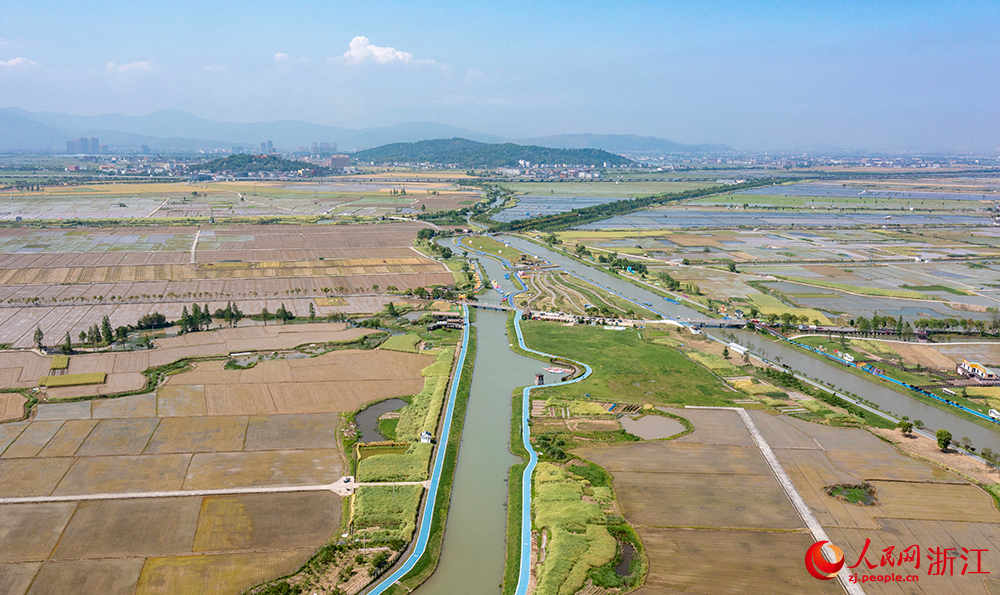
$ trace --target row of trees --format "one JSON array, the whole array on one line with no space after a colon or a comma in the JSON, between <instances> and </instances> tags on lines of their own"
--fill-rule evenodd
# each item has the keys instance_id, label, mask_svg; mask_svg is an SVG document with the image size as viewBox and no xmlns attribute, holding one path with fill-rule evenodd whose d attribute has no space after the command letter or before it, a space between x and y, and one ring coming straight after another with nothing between
<instances>
[{"instance_id":1,"label":"row of trees","mask_svg":"<svg viewBox=\"0 0 1000 595\"><path fill-rule=\"evenodd\" d=\"M492 225L493 229L499 231L520 231L530 229L545 231L565 229L615 216L622 215L671 202L715 194L721 191L716 187L673 193L665 193L638 198L615 201L599 205L585 207L567 212L529 219L524 219ZM774 185L779 180L771 179L759 179L729 186L724 190L729 192L758 187Z\"/></svg>"}]
</instances>

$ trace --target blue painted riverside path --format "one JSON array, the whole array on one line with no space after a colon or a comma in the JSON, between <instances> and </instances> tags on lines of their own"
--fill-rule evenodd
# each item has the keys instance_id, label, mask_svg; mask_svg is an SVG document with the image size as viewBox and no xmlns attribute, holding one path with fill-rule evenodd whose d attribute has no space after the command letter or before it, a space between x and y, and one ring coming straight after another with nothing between
<instances>
[{"instance_id":1,"label":"blue painted riverside path","mask_svg":"<svg viewBox=\"0 0 1000 595\"><path fill-rule=\"evenodd\" d=\"M526 595L530 577L531 557L531 478L538 461L538 457L530 442L530 433L529 418L531 409L530 400L530 393L537 386L528 386L523 389L521 421L522 427L522 444L529 454L529 460L522 477L522 517L520 562L517 587L514 595ZM520 326L520 315L515 313L514 324L520 348L525 351L547 357L560 357L528 348L525 344ZM575 383L587 378L592 373L592 369L584 363L562 358L583 367L585 371L582 375L567 381L545 386L556 386Z\"/></svg>"},{"instance_id":2,"label":"blue painted riverside path","mask_svg":"<svg viewBox=\"0 0 1000 595\"><path fill-rule=\"evenodd\" d=\"M468 348L470 328L468 308L463 305L463 331L462 346L451 385L444 421L441 429L430 484L424 506L417 538L411 554L403 565L369 591L367 595L377 595L382 593L410 571L425 552L427 548L437 495L450 433L455 403Z\"/></svg>"}]
</instances>

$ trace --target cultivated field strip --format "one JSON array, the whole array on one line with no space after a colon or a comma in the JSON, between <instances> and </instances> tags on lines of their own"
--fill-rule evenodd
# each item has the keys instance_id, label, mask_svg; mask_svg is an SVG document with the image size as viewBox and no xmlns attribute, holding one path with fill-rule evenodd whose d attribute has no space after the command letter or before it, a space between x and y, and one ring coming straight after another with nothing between
<instances>
[{"instance_id":1,"label":"cultivated field strip","mask_svg":"<svg viewBox=\"0 0 1000 595\"><path fill-rule=\"evenodd\" d=\"M83 353L70 358L68 374L108 372L108 383L113 382L118 375L138 374L150 368L169 364L184 358L220 355L251 350L287 349L306 344L333 342L347 342L370 333L368 329L347 329L342 323L319 323L311 325L292 325L252 326L223 329L209 333L195 333L159 339L157 349L125 352ZM27 388L37 386L39 378L48 374L52 358L25 351L0 351L0 368L6 372L0 375L0 388ZM76 386L50 390L65 391L48 394L66 396L66 392Z\"/></svg>"}]
</instances>

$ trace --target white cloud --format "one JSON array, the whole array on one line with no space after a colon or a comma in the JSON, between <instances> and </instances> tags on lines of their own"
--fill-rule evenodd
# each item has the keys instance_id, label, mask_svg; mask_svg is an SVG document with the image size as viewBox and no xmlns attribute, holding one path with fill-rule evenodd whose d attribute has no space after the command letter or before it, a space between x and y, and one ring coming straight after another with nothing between
<instances>
[{"instance_id":1,"label":"white cloud","mask_svg":"<svg viewBox=\"0 0 1000 595\"><path fill-rule=\"evenodd\" d=\"M148 72L157 69L156 65L150 61L138 61L119 65L112 61L110 61L105 65L105 70L110 73Z\"/></svg>"},{"instance_id":2,"label":"white cloud","mask_svg":"<svg viewBox=\"0 0 1000 595\"><path fill-rule=\"evenodd\" d=\"M288 54L280 52L274 55L274 63L277 65L284 65L305 64L309 62L309 58L303 57L296 59L291 58Z\"/></svg>"},{"instance_id":3,"label":"white cloud","mask_svg":"<svg viewBox=\"0 0 1000 595\"><path fill-rule=\"evenodd\" d=\"M38 67L38 63L32 60L21 57L16 57L6 61L0 60L0 68L21 68Z\"/></svg>"},{"instance_id":4,"label":"white cloud","mask_svg":"<svg viewBox=\"0 0 1000 595\"><path fill-rule=\"evenodd\" d=\"M228 70L227 66L220 64L210 64L212 65L207 65L202 68L206 72L223 72Z\"/></svg>"},{"instance_id":5,"label":"white cloud","mask_svg":"<svg viewBox=\"0 0 1000 595\"><path fill-rule=\"evenodd\" d=\"M366 36L357 36L349 43L349 49L341 57L349 63L354 64L359 64L370 62L381 65L396 63L420 65L436 65L437 63L433 60L415 58L411 53L399 50L392 47L374 46Z\"/></svg>"}]
</instances>

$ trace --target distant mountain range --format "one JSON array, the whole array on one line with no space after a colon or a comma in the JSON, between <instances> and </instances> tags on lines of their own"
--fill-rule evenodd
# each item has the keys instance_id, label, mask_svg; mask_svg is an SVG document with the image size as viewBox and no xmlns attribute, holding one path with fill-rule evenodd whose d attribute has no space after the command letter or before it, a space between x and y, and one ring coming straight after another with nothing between
<instances>
[{"instance_id":1,"label":"distant mountain range","mask_svg":"<svg viewBox=\"0 0 1000 595\"><path fill-rule=\"evenodd\" d=\"M594 148L616 153L713 153L733 151L731 147L721 144L702 144L694 145L677 143L669 140L650 136L595 134L565 134L518 140L520 144L537 145L556 148L577 149Z\"/></svg>"},{"instance_id":2,"label":"distant mountain range","mask_svg":"<svg viewBox=\"0 0 1000 595\"><path fill-rule=\"evenodd\" d=\"M351 156L359 162L423 162L448 164L455 163L464 168L518 167L520 160L539 164L594 165L601 167L606 163L610 165L624 165L634 163L625 157L595 148L567 149L536 146L527 146L511 143L488 144L460 138L417 141L413 143L395 143L360 151Z\"/></svg>"},{"instance_id":3,"label":"distant mountain range","mask_svg":"<svg viewBox=\"0 0 1000 595\"><path fill-rule=\"evenodd\" d=\"M251 149L270 139L276 148L295 148L317 142L336 142L340 151L351 151L395 143L408 143L431 139L463 138L485 143L515 142L519 144L568 149L598 149L616 153L662 153L715 152L731 150L724 145L686 145L659 138L623 135L574 134L515 140L434 122L413 122L357 130L293 120L256 123L216 122L174 109L160 111L144 116L124 116L116 114L85 116L45 112L31 112L15 108L0 109L0 151L31 150L63 150L67 139L96 136L113 149L137 149L143 144L158 152L224 149L241 146Z\"/></svg>"}]
</instances>

